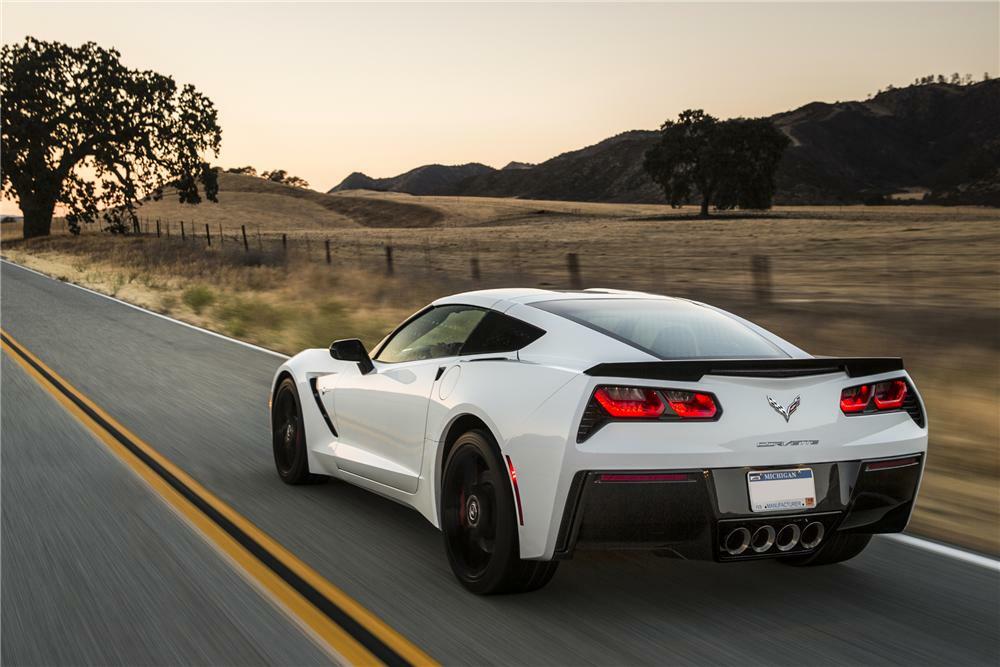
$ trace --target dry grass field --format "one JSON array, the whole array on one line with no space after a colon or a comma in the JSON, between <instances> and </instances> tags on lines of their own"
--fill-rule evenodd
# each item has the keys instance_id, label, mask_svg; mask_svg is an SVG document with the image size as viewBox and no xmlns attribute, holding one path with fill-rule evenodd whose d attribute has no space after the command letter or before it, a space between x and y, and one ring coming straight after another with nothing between
<instances>
[{"instance_id":1,"label":"dry grass field","mask_svg":"<svg viewBox=\"0 0 1000 667\"><path fill-rule=\"evenodd\" d=\"M163 200L143 207L150 234L117 238L91 230L76 238L57 231L52 238L24 243L10 225L3 225L4 257L182 319L287 352L326 344L334 338L358 336L372 345L396 322L434 297L461 290L506 285L566 287L576 284L646 290L707 300L757 321L816 354L900 355L919 384L928 407L932 435L928 469L912 531L989 553L1000 552L1000 210L912 206L787 208L756 215L727 215L700 221L688 210L662 206L414 196L356 191L327 195L224 174L219 203L190 207ZM180 241L178 223L182 219L199 234ZM570 275L567 254L575 253L578 272ZM210 248L203 235L206 222L214 235ZM247 226L248 240L244 249L240 225ZM155 219L161 219L161 238L155 237Z\"/></svg>"}]
</instances>

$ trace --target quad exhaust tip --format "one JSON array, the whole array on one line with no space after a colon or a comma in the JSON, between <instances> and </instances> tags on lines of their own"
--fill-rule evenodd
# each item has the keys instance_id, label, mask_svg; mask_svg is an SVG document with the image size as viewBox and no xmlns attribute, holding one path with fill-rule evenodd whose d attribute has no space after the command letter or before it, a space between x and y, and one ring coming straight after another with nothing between
<instances>
[{"instance_id":1,"label":"quad exhaust tip","mask_svg":"<svg viewBox=\"0 0 1000 667\"><path fill-rule=\"evenodd\" d=\"M742 554L749 547L751 540L751 535L748 529L744 527L739 527L730 532L726 537L723 545L727 553L732 556L736 556Z\"/></svg>"},{"instance_id":2,"label":"quad exhaust tip","mask_svg":"<svg viewBox=\"0 0 1000 667\"><path fill-rule=\"evenodd\" d=\"M825 531L824 524L817 522L811 522L802 530L801 537L801 546L805 549L812 549L818 546L823 539Z\"/></svg>"},{"instance_id":3,"label":"quad exhaust tip","mask_svg":"<svg viewBox=\"0 0 1000 667\"><path fill-rule=\"evenodd\" d=\"M775 542L779 551L784 552L788 551L795 547L799 542L802 530L796 524L787 524L778 531Z\"/></svg>"},{"instance_id":4,"label":"quad exhaust tip","mask_svg":"<svg viewBox=\"0 0 1000 667\"><path fill-rule=\"evenodd\" d=\"M758 528L753 534L751 538L751 547L755 553L765 553L774 545L776 537L776 531L771 525L765 525Z\"/></svg>"},{"instance_id":5,"label":"quad exhaust tip","mask_svg":"<svg viewBox=\"0 0 1000 667\"><path fill-rule=\"evenodd\" d=\"M787 552L798 546L804 549L815 549L822 541L825 534L825 526L819 522L810 522L803 529L795 524L787 524L776 530L772 525L761 525L752 532L746 527L735 528L726 535L722 547L729 556L739 556L750 550L757 554L763 554L776 547L779 552Z\"/></svg>"}]
</instances>

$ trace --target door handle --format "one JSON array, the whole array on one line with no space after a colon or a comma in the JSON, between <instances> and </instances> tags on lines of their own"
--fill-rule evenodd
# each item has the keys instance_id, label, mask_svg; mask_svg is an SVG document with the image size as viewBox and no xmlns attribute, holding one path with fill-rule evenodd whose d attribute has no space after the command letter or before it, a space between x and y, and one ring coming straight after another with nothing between
<instances>
[{"instance_id":1,"label":"door handle","mask_svg":"<svg viewBox=\"0 0 1000 667\"><path fill-rule=\"evenodd\" d=\"M443 374L446 369L446 366L442 366L437 369L437 370L435 378L435 382L439 380Z\"/></svg>"}]
</instances>

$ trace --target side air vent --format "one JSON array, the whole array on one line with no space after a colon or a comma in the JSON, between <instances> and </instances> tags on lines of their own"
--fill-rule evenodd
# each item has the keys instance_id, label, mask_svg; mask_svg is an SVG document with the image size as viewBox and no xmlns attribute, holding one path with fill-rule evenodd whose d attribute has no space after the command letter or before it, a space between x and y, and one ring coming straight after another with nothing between
<instances>
[{"instance_id":1,"label":"side air vent","mask_svg":"<svg viewBox=\"0 0 1000 667\"><path fill-rule=\"evenodd\" d=\"M314 377L309 379L309 384L315 401L318 408L332 434L336 437L340 437L339 436L326 409L320 397L317 387L317 378Z\"/></svg>"},{"instance_id":2,"label":"side air vent","mask_svg":"<svg viewBox=\"0 0 1000 667\"><path fill-rule=\"evenodd\" d=\"M608 422L608 415L598 402L592 398L589 402L585 410L578 429L577 440L579 444L587 439L595 432Z\"/></svg>"},{"instance_id":3,"label":"side air vent","mask_svg":"<svg viewBox=\"0 0 1000 667\"><path fill-rule=\"evenodd\" d=\"M908 386L909 390L901 408L906 411L917 425L922 428L925 426L925 418L918 399L912 386Z\"/></svg>"}]
</instances>

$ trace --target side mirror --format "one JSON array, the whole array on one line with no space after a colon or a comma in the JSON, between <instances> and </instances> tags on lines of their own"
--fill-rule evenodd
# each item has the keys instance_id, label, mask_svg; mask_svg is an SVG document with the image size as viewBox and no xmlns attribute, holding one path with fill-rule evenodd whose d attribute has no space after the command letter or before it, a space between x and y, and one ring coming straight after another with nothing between
<instances>
[{"instance_id":1,"label":"side mirror","mask_svg":"<svg viewBox=\"0 0 1000 667\"><path fill-rule=\"evenodd\" d=\"M364 375L374 371L374 365L363 344L360 340L356 339L345 339L334 341L330 347L330 354L332 358L339 360L356 362L361 373Z\"/></svg>"}]
</instances>

